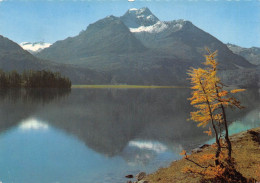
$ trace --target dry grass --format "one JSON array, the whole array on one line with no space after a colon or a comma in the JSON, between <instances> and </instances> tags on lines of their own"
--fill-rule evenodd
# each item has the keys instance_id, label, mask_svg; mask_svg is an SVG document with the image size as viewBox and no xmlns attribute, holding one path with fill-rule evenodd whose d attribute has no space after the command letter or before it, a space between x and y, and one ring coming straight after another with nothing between
<instances>
[{"instance_id":1,"label":"dry grass","mask_svg":"<svg viewBox=\"0 0 260 183\"><path fill-rule=\"evenodd\" d=\"M231 140L233 147L233 156L235 159L236 164L235 167L244 177L249 178L253 178L259 181L260 177L260 142L257 142L256 139L253 140L254 135L252 135L252 131L260 134L260 127L248 131L239 133L231 136ZM146 179L149 180L149 183L176 183L180 182L185 183L191 183L200 182L202 177L199 175L194 176L193 174L185 173L182 172L182 169L187 166L194 166L192 163L184 159L182 159L172 163L168 168L163 168L152 174L148 175ZM211 146L204 148L202 152L190 155L191 159L199 155L207 154L210 152L214 152L214 149Z\"/></svg>"}]
</instances>

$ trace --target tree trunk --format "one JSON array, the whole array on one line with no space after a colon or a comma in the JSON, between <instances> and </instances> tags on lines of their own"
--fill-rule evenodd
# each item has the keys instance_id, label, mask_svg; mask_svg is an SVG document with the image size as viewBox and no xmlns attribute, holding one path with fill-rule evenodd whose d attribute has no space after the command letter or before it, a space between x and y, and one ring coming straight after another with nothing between
<instances>
[{"instance_id":1,"label":"tree trunk","mask_svg":"<svg viewBox=\"0 0 260 183\"><path fill-rule=\"evenodd\" d=\"M215 156L216 157L215 164L215 165L219 165L219 161L218 158L220 154L221 150L221 146L219 141L218 134L217 130L213 121L212 119L211 122L215 133L215 137L217 145L217 148Z\"/></svg>"},{"instance_id":2,"label":"tree trunk","mask_svg":"<svg viewBox=\"0 0 260 183\"><path fill-rule=\"evenodd\" d=\"M228 146L228 160L231 161L232 151L232 147L229 137L228 127L226 117L225 109L223 105L221 103L221 107L223 115L225 130L226 131L225 138L226 141Z\"/></svg>"},{"instance_id":3,"label":"tree trunk","mask_svg":"<svg viewBox=\"0 0 260 183\"><path fill-rule=\"evenodd\" d=\"M221 106L223 117L225 129L225 139L227 143L228 147L228 161L231 162L232 152L232 146L229 138L229 134L227 122L225 109L223 105L221 103ZM216 84L215 84L217 96L218 96L218 99L220 99L219 92Z\"/></svg>"},{"instance_id":4,"label":"tree trunk","mask_svg":"<svg viewBox=\"0 0 260 183\"><path fill-rule=\"evenodd\" d=\"M210 103L207 97L206 98L206 102L208 106L209 111L211 119L211 123L215 133L215 137L217 145L216 156L215 154L216 159L215 161L215 165L219 165L219 161L218 159L221 151L221 147L218 136L218 132L215 126L213 117L212 110L210 104ZM201 81L200 80L200 84L202 87L204 94L206 94L206 93Z\"/></svg>"}]
</instances>

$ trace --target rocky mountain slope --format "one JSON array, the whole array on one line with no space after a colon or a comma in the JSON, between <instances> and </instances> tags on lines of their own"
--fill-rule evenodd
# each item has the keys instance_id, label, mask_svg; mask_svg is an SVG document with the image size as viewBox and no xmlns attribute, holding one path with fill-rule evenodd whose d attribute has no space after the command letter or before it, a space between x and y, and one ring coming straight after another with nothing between
<instances>
[{"instance_id":1,"label":"rocky mountain slope","mask_svg":"<svg viewBox=\"0 0 260 183\"><path fill-rule=\"evenodd\" d=\"M230 44L227 44L228 47L232 52L241 56L248 60L249 62L256 65L260 65L260 48L257 47L245 48L232 44L228 43Z\"/></svg>"},{"instance_id":2,"label":"rocky mountain slope","mask_svg":"<svg viewBox=\"0 0 260 183\"><path fill-rule=\"evenodd\" d=\"M45 60L36 58L28 52L23 49L16 43L0 35L0 68L5 71L15 70L19 72L30 69L35 70L48 70L60 72L61 74L66 76L70 78L73 83L80 83L89 84L98 83L106 80L104 75L88 69L86 68L81 68L77 66L63 64L59 64L55 63Z\"/></svg>"},{"instance_id":3,"label":"rocky mountain slope","mask_svg":"<svg viewBox=\"0 0 260 183\"><path fill-rule=\"evenodd\" d=\"M206 54L205 47L213 51L218 50L218 58L221 74L231 85L235 79L239 79L241 86L256 86L259 79L254 65L250 63L243 57L233 53L226 45L214 37L200 29L188 21L182 20L176 20L167 22L161 21L147 8L140 9L130 9L122 17L109 16L90 25L77 36L58 41L49 47L41 51L37 56L42 59L48 59L60 63L66 63L78 65L82 68L88 68L106 74L108 83L113 84L137 84L160 85L186 85L188 82L186 73L190 66L196 67L200 66L205 59L203 55Z\"/></svg>"}]
</instances>

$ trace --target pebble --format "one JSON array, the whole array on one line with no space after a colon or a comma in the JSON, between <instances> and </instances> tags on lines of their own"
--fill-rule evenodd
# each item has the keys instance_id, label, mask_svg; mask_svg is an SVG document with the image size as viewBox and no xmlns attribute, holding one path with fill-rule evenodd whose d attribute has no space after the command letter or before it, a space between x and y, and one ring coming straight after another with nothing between
<instances>
[{"instance_id":1,"label":"pebble","mask_svg":"<svg viewBox=\"0 0 260 183\"><path fill-rule=\"evenodd\" d=\"M197 153L202 152L202 149L200 148L196 148L192 150L192 153Z\"/></svg>"},{"instance_id":2,"label":"pebble","mask_svg":"<svg viewBox=\"0 0 260 183\"><path fill-rule=\"evenodd\" d=\"M124 176L127 178L133 178L133 175L129 174L129 175Z\"/></svg>"},{"instance_id":3,"label":"pebble","mask_svg":"<svg viewBox=\"0 0 260 183\"><path fill-rule=\"evenodd\" d=\"M137 183L148 183L148 181L144 180L140 180L142 181L138 181Z\"/></svg>"},{"instance_id":4,"label":"pebble","mask_svg":"<svg viewBox=\"0 0 260 183\"><path fill-rule=\"evenodd\" d=\"M146 173L145 172L141 172L139 173L135 176L138 181L139 181L143 179L146 175ZM140 182L138 182L138 183L139 183Z\"/></svg>"}]
</instances>

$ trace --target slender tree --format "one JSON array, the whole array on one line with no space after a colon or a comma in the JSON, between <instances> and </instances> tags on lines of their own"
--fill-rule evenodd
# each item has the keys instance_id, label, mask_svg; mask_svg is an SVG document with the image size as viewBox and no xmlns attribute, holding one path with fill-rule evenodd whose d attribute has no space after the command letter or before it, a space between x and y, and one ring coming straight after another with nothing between
<instances>
[{"instance_id":1,"label":"slender tree","mask_svg":"<svg viewBox=\"0 0 260 183\"><path fill-rule=\"evenodd\" d=\"M213 89L211 80L214 79L215 72L210 73L210 76L209 73L205 70L200 68L198 69L192 68L189 72L191 82L192 86L191 89L193 90L192 95L192 97L188 99L191 100L191 105L193 105L197 110L193 112L191 112L191 117L190 119L196 122L198 122L198 126L202 126L203 127L207 126L209 122L210 122L213 128L215 135L215 139L217 146L216 154L215 155L216 159L215 160L215 164L218 166L219 162L218 158L221 151L221 147L219 139L219 134L215 124L214 119L215 119L214 112L216 108L213 102L214 102L214 87Z\"/></svg>"},{"instance_id":2,"label":"slender tree","mask_svg":"<svg viewBox=\"0 0 260 183\"><path fill-rule=\"evenodd\" d=\"M227 144L228 152L228 160L231 161L232 147L229 137L228 123L227 119L226 110L227 107L236 107L240 109L244 107L240 105L240 101L233 97L231 97L231 93L235 93L240 92L245 90L243 89L236 89L229 91L225 90L223 85L219 77L216 75L217 71L217 66L218 64L215 58L216 58L217 54L217 51L211 53L209 49L207 49L209 55L206 55L206 61L203 63L208 67L205 69L208 76L209 76L208 79L212 88L214 93L212 96L214 99L214 108L220 110L216 110L216 112L214 120L218 122L220 124L224 123L225 133L225 140Z\"/></svg>"},{"instance_id":3,"label":"slender tree","mask_svg":"<svg viewBox=\"0 0 260 183\"><path fill-rule=\"evenodd\" d=\"M220 79L217 75L217 66L218 64L215 58L217 55L217 51L212 53L207 49L209 54L205 56L207 60L203 63L207 66L203 70L202 68L194 69L196 68L191 68L188 73L190 77L192 88L192 97L188 99L191 100L191 104L198 110L191 112L191 120L198 122L198 126L207 126L209 122L210 122L215 134L215 139L217 146L215 157L215 164L218 165L219 161L218 159L222 148L221 144L221 126L224 126L225 132L225 140L227 144L228 154L228 161L231 162L232 146L229 137L228 123L226 113L226 107L233 107L242 108L239 101L235 98L230 96L231 93L236 93L244 90L241 89L237 89L229 91L226 90L225 91ZM211 130L206 133L211 134ZM220 127L218 130L217 127Z\"/></svg>"},{"instance_id":4,"label":"slender tree","mask_svg":"<svg viewBox=\"0 0 260 183\"><path fill-rule=\"evenodd\" d=\"M240 101L233 97L232 94L243 91L243 89L225 90L223 85L220 79L217 75L217 66L218 64L216 60L217 53L216 51L212 53L207 49L209 54L205 56L207 60L203 63L206 67L204 69L200 68L196 69L195 68L191 68L188 73L190 77L192 88L192 97L189 99L196 110L190 113L191 117L190 119L198 123L198 126L206 127L209 124L211 124L213 131L215 135L216 146L217 148L215 154L206 154L200 157L194 158L197 160L191 160L184 150L181 154L185 155L185 159L186 159L194 164L199 168L204 170L200 170L189 167L186 167L184 171L186 172L190 172L202 175L207 176L214 179L216 178L227 181L231 180L232 175L236 175L238 178L244 179L242 175L234 169L232 158L232 145L229 138L229 134L227 117L226 110L227 107L236 107L241 109ZM222 136L222 135L222 125L225 130L225 143ZM209 135L213 134L210 127L208 131L204 132ZM216 161L214 166L211 161ZM223 150L226 146L228 150ZM194 155L195 157L199 155Z\"/></svg>"}]
</instances>

